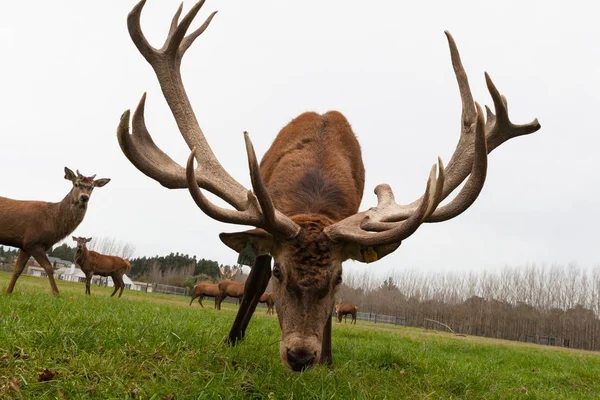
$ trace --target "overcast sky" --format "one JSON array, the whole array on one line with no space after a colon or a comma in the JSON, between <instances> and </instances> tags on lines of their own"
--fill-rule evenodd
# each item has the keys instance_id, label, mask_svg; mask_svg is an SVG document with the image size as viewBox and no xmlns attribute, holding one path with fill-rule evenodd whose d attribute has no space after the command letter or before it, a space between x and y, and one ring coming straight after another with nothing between
<instances>
[{"instance_id":1,"label":"overcast sky","mask_svg":"<svg viewBox=\"0 0 600 400\"><path fill-rule=\"evenodd\" d=\"M443 30L450 30L457 43L477 102L492 105L482 73L488 70L502 94L507 95L512 122L525 123L537 117L543 127L538 133L508 141L490 155L487 183L475 204L461 216L446 223L423 226L393 254L374 264L346 263L350 270L384 272L406 268L441 271L495 269L510 265L577 262L580 266L598 266L599 189L598 165L600 90L600 5L590 1L417 2L300 1L207 1L193 26L198 26L213 9L219 11L208 30L196 41L183 59L183 80L199 121L218 159L233 176L249 188L249 181L242 132L249 131L260 158L282 127L303 111L339 110L347 117L361 143L366 171L366 187L361 210L375 205L374 186L385 182L393 186L398 202L408 203L421 195L429 169L439 155L447 163L459 136L460 101ZM157 144L183 165L189 152L163 98L153 71L136 49L127 33L126 16L136 1L114 0L97 2L56 0L50 1L0 1L0 196L59 202L72 185L63 179L63 167L113 179L107 186L94 190L86 217L74 235L111 237L134 244L138 256L181 252L232 264L238 256L219 241L217 233L241 228L213 221L198 209L186 190L168 190L141 173L121 154L115 132L122 111L136 106L142 93L147 90L146 123ZM142 16L142 26L151 43L160 48L179 2L173 0L148 0ZM184 12L194 3L185 2Z\"/></svg>"}]
</instances>

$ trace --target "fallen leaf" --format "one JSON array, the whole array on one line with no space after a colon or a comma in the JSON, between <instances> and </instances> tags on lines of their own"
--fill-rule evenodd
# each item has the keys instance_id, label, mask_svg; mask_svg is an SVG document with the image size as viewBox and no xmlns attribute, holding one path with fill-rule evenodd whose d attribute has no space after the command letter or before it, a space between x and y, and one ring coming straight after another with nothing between
<instances>
[{"instance_id":1,"label":"fallen leaf","mask_svg":"<svg viewBox=\"0 0 600 400\"><path fill-rule=\"evenodd\" d=\"M528 389L526 387L522 386L520 387L522 388L520 388L522 392L527 394L528 393Z\"/></svg>"},{"instance_id":2,"label":"fallen leaf","mask_svg":"<svg viewBox=\"0 0 600 400\"><path fill-rule=\"evenodd\" d=\"M19 384L16 378L12 377L11 377L9 381L9 386L17 395L19 399L23 399L22 394L21 395Z\"/></svg>"},{"instance_id":3,"label":"fallen leaf","mask_svg":"<svg viewBox=\"0 0 600 400\"><path fill-rule=\"evenodd\" d=\"M88 393L93 396L95 392L95 385L92 384L88 389Z\"/></svg>"},{"instance_id":4,"label":"fallen leaf","mask_svg":"<svg viewBox=\"0 0 600 400\"><path fill-rule=\"evenodd\" d=\"M399 371L400 375L402 375L404 376L405 375L405 371L403 368L401 371L400 369L400 373Z\"/></svg>"},{"instance_id":5,"label":"fallen leaf","mask_svg":"<svg viewBox=\"0 0 600 400\"><path fill-rule=\"evenodd\" d=\"M38 381L40 382L44 382L53 380L56 376L60 375L60 371L52 371L46 368L43 371L38 374Z\"/></svg>"}]
</instances>

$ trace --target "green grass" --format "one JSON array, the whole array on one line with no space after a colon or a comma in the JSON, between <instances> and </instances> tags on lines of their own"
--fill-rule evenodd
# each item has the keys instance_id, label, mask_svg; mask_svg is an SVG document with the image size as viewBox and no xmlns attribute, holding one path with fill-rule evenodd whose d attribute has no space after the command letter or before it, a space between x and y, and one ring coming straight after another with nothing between
<instances>
[{"instance_id":1,"label":"green grass","mask_svg":"<svg viewBox=\"0 0 600 400\"><path fill-rule=\"evenodd\" d=\"M319 366L302 373L294 373L283 367L278 355L279 328L276 318L264 315L265 308L259 308L249 327L246 340L236 347L228 347L222 344L235 315L235 304L220 312L214 311L209 300L203 310L196 304L188 308L189 298L125 291L121 299L107 297L112 290L92 286L92 296L84 296L84 285L58 281L61 298L52 298L47 279L22 276L12 296L0 296L0 399L20 398L13 381L24 399L134 398L151 399L279 398L286 399L401 399L589 399L600 398L600 354L478 338L458 337L434 331L360 323L356 326L334 324L333 335L334 368ZM58 374L50 381L40 383L38 374L46 368ZM5 290L10 274L0 272L0 290Z\"/></svg>"}]
</instances>

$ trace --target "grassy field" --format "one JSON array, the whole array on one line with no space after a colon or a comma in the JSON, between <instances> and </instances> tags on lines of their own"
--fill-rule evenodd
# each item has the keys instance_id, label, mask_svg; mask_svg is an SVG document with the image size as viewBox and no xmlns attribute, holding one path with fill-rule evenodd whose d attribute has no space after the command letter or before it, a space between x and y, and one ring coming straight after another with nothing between
<instances>
[{"instance_id":1,"label":"grassy field","mask_svg":"<svg viewBox=\"0 0 600 400\"><path fill-rule=\"evenodd\" d=\"M0 399L109 399L229 399L362 399L600 399L600 354L478 338L456 337L443 333L411 328L362 324L355 326L333 324L334 368L316 367L302 373L294 373L283 367L278 355L279 328L276 318L264 315L265 309L260 308L250 324L247 338L241 345L232 348L222 344L238 306L229 305L221 312L214 311L209 300L202 310L197 303L188 308L189 298L126 291L121 299L109 298L110 289L92 286L92 296L84 296L84 285L58 281L61 298L51 297L47 279L22 276L12 296L0 296ZM4 293L10 274L0 272L0 290Z\"/></svg>"}]
</instances>

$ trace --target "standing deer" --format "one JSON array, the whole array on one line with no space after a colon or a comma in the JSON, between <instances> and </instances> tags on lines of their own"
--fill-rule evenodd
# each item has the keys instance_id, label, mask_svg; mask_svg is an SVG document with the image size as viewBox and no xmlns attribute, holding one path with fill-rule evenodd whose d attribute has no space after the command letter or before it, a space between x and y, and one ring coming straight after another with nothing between
<instances>
[{"instance_id":1,"label":"standing deer","mask_svg":"<svg viewBox=\"0 0 600 400\"><path fill-rule=\"evenodd\" d=\"M205 1L199 1L180 22L181 8L175 13L164 45L158 50L149 44L141 29L140 19L145 0L141 0L128 15L128 29L133 42L155 72L163 93L182 135L191 151L185 168L176 163L155 144L146 127L144 116L145 93L133 115L131 135L129 130L130 110L122 115L117 131L120 147L128 159L143 173L170 189L187 189L200 209L210 217L222 222L257 227L249 231L221 234L220 239L237 253L251 245L257 257L247 281L243 300L227 340L231 345L242 339L257 302L267 286L271 273L271 255L275 260L273 270L276 307L281 329L280 356L284 364L298 372L317 362L331 363L331 318L336 292L342 281L342 263L349 259L365 262L376 261L391 253L423 223L442 222L458 216L476 200L484 184L487 167L487 154L507 140L536 131L541 127L537 120L524 125L513 124L509 119L506 103L486 73L485 78L494 103L496 114L487 108L487 123L479 105L474 102L455 42L447 31L452 63L458 83L462 104L461 133L456 150L445 168L440 160L432 167L423 195L410 204L402 205L396 203L390 186L383 184L376 187L378 206L358 212L364 188L364 169L359 144L348 122L341 113L333 110L322 115L312 112L302 113L281 130L259 164L248 134L244 133L252 186L250 191L232 178L216 159L198 123L182 82L180 67L184 54L209 25L214 16L214 11L201 26L186 36L187 29ZM232 210L211 203L201 189L211 192L229 204ZM437 206L464 182L457 196L445 205Z\"/></svg>"},{"instance_id":2,"label":"standing deer","mask_svg":"<svg viewBox=\"0 0 600 400\"><path fill-rule=\"evenodd\" d=\"M85 215L90 197L94 188L106 185L111 179L100 179L94 180L95 176L87 177L74 172L65 166L65 179L72 182L72 187L70 191L61 202L55 203L39 201L23 201L0 197L0 244L19 248L20 250L14 269L13 275L5 293L11 294L17 281L30 257L34 258L45 271L48 277L53 295L58 296L59 292L53 276L53 268L45 253L55 244L73 232L82 221Z\"/></svg>"},{"instance_id":3,"label":"standing deer","mask_svg":"<svg viewBox=\"0 0 600 400\"><path fill-rule=\"evenodd\" d=\"M229 272L225 271L224 267L219 267L221 274L221 276L225 278L224 280L218 283L219 296L215 300L217 309L220 310L222 301L228 297L233 297L238 299L238 303L243 298L245 282L235 282L231 280L237 275L239 270L229 270Z\"/></svg>"},{"instance_id":4,"label":"standing deer","mask_svg":"<svg viewBox=\"0 0 600 400\"><path fill-rule=\"evenodd\" d=\"M75 254L75 262L86 275L86 294L91 295L90 288L91 278L95 275L106 277L110 276L114 284L114 289L111 298L120 288L119 299L125 287L123 276L131 267L130 262L118 256L104 255L87 249L87 245L93 238L77 237L73 236L72 239L77 242Z\"/></svg>"},{"instance_id":5,"label":"standing deer","mask_svg":"<svg viewBox=\"0 0 600 400\"><path fill-rule=\"evenodd\" d=\"M215 299L215 304L214 308L217 308L217 306L219 295L219 289L218 284L216 284L205 282L199 282L193 287L194 291L189 305L191 306L194 300L194 299L198 298L198 303L204 308L202 301L205 296L214 297Z\"/></svg>"},{"instance_id":6,"label":"standing deer","mask_svg":"<svg viewBox=\"0 0 600 400\"><path fill-rule=\"evenodd\" d=\"M274 300L273 293L271 292L264 292L259 299L258 303L265 303L267 307L267 311L266 314L274 314L274 312L273 308L275 303Z\"/></svg>"},{"instance_id":7,"label":"standing deer","mask_svg":"<svg viewBox=\"0 0 600 400\"><path fill-rule=\"evenodd\" d=\"M335 307L335 312L339 323L343 322L342 321L342 316L344 319L344 323L346 323L346 319L347 315L351 315L352 319L351 320L351 325L353 321L356 326L356 319L358 308L355 304L344 304L341 297Z\"/></svg>"}]
</instances>

